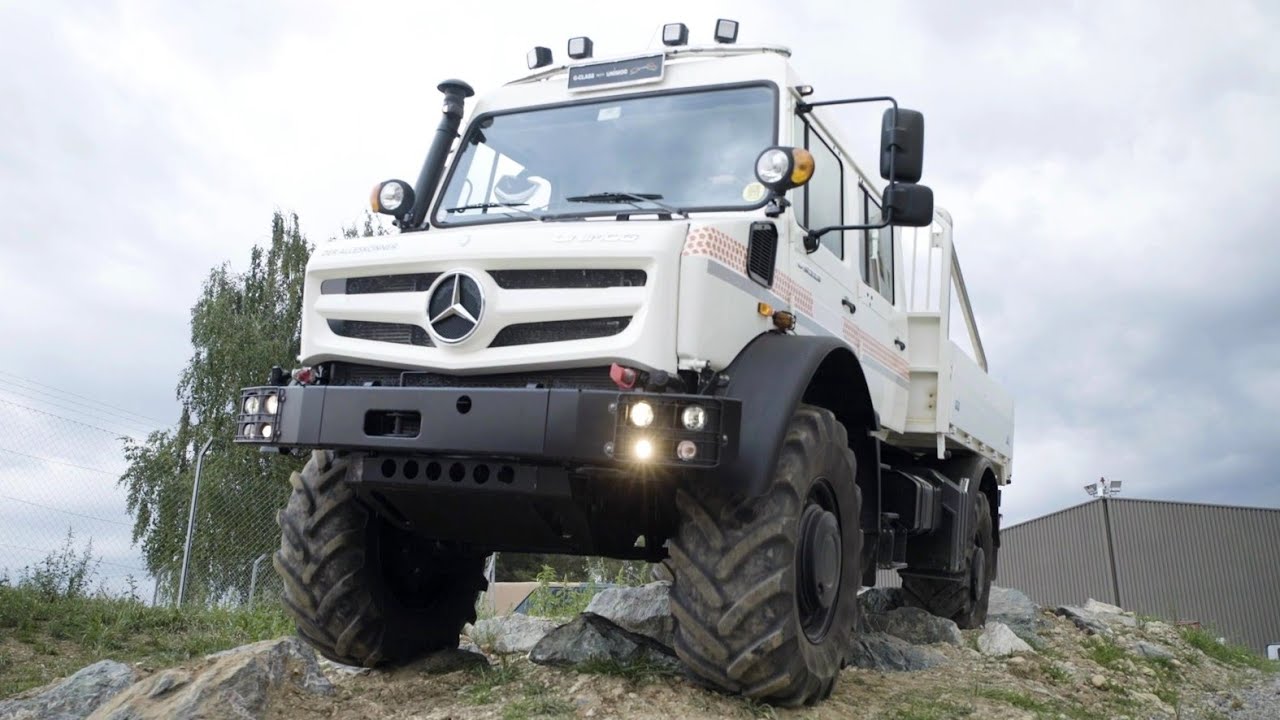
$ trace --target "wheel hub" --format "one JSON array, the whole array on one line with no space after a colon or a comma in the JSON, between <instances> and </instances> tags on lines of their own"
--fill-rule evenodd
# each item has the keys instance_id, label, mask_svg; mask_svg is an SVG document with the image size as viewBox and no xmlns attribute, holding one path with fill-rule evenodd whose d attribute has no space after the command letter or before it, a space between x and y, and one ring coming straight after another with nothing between
<instances>
[{"instance_id":1,"label":"wheel hub","mask_svg":"<svg viewBox=\"0 0 1280 720\"><path fill-rule=\"evenodd\" d=\"M983 549L980 545L975 547L971 562L970 573L970 592L971 598L975 601L980 599L985 583L985 554Z\"/></svg>"},{"instance_id":2,"label":"wheel hub","mask_svg":"<svg viewBox=\"0 0 1280 720\"><path fill-rule=\"evenodd\" d=\"M840 575L843 562L840 526L835 514L813 501L805 507L800 520L797 547L797 595L801 621L806 634L812 642L819 642L828 628L840 590Z\"/></svg>"}]
</instances>

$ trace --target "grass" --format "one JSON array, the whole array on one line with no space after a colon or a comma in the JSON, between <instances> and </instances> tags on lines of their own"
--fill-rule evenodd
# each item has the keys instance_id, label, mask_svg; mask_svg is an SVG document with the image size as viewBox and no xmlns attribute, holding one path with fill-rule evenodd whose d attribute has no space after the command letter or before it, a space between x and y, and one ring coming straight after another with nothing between
<instances>
[{"instance_id":1,"label":"grass","mask_svg":"<svg viewBox=\"0 0 1280 720\"><path fill-rule=\"evenodd\" d=\"M1011 706L1031 713L1036 717L1066 717L1075 720L1089 720L1097 716L1093 713L1082 707L1064 702L1038 699L1026 693L1000 688L989 687L978 690L977 694L981 697Z\"/></svg>"},{"instance_id":2,"label":"grass","mask_svg":"<svg viewBox=\"0 0 1280 720\"><path fill-rule=\"evenodd\" d=\"M1280 662L1272 661L1257 654L1245 647L1228 643L1220 643L1216 635L1210 631L1200 627L1187 627L1182 629L1182 636L1187 643L1208 657L1223 664L1238 667L1245 667L1267 672L1280 672Z\"/></svg>"},{"instance_id":3,"label":"grass","mask_svg":"<svg viewBox=\"0 0 1280 720\"><path fill-rule=\"evenodd\" d=\"M151 607L134 600L76 595L54 597L32 586L0 586L0 699L61 677L99 660L108 659L154 667L177 663L250 642L291 634L295 630L279 608L264 607L252 610L189 608L180 609Z\"/></svg>"},{"instance_id":4,"label":"grass","mask_svg":"<svg viewBox=\"0 0 1280 720\"><path fill-rule=\"evenodd\" d=\"M501 716L503 720L528 720L534 718L552 718L571 717L574 713L575 707L571 702L556 696L546 686L533 682L525 682L521 688L522 696L508 701L503 708Z\"/></svg>"},{"instance_id":5,"label":"grass","mask_svg":"<svg viewBox=\"0 0 1280 720\"><path fill-rule=\"evenodd\" d=\"M1048 662L1041 667L1042 672L1049 681L1054 684L1061 685L1069 684L1072 680L1071 674L1062 667L1052 662Z\"/></svg>"},{"instance_id":6,"label":"grass","mask_svg":"<svg viewBox=\"0 0 1280 720\"><path fill-rule=\"evenodd\" d=\"M943 700L912 699L907 705L895 708L888 713L881 716L884 720L949 720L953 718L970 717L976 712L972 706L962 705Z\"/></svg>"},{"instance_id":7,"label":"grass","mask_svg":"<svg viewBox=\"0 0 1280 720\"><path fill-rule=\"evenodd\" d=\"M583 663L575 668L581 673L611 676L621 678L634 684L642 684L665 678L679 676L678 670L670 666L646 660L624 663L616 660L608 659L606 660L594 660Z\"/></svg>"},{"instance_id":8,"label":"grass","mask_svg":"<svg viewBox=\"0 0 1280 720\"><path fill-rule=\"evenodd\" d=\"M485 705L494 702L494 689L513 683L523 677L523 671L518 664L508 661L506 657L501 657L499 664L490 667L471 669L471 673L477 680L463 689L463 694L471 705Z\"/></svg>"},{"instance_id":9,"label":"grass","mask_svg":"<svg viewBox=\"0 0 1280 720\"><path fill-rule=\"evenodd\" d=\"M1091 639L1086 641L1084 646L1089 658L1098 665L1114 671L1123 672L1127 671L1126 660L1132 662L1133 658L1127 651L1112 641L1100 639Z\"/></svg>"}]
</instances>

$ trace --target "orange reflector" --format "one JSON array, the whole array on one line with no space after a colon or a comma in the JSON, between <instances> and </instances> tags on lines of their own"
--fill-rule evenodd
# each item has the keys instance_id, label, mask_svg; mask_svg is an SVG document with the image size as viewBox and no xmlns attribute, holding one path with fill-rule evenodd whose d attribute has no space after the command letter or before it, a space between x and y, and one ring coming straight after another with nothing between
<instances>
[{"instance_id":1,"label":"orange reflector","mask_svg":"<svg viewBox=\"0 0 1280 720\"><path fill-rule=\"evenodd\" d=\"M760 302L757 307L758 314L763 317L768 317L772 316L774 312L772 307L768 303Z\"/></svg>"},{"instance_id":2,"label":"orange reflector","mask_svg":"<svg viewBox=\"0 0 1280 720\"><path fill-rule=\"evenodd\" d=\"M373 187L370 198L371 209L376 213L382 213L379 196L383 183L378 183Z\"/></svg>"}]
</instances>

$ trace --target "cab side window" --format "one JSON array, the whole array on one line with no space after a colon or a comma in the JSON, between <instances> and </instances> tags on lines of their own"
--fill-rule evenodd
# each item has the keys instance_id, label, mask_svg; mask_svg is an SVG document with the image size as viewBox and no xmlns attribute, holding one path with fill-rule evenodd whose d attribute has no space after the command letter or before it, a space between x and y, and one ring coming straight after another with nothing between
<instances>
[{"instance_id":1,"label":"cab side window","mask_svg":"<svg viewBox=\"0 0 1280 720\"><path fill-rule=\"evenodd\" d=\"M892 304L895 300L894 289L894 265L893 226L888 226L883 228L865 231L864 251L861 260L861 271L866 282ZM882 218L880 205L867 188L862 187L862 195L866 224L878 224Z\"/></svg>"},{"instance_id":2,"label":"cab side window","mask_svg":"<svg viewBox=\"0 0 1280 720\"><path fill-rule=\"evenodd\" d=\"M803 146L814 156L815 170L812 178L807 185L796 190L792 200L804 227L811 229L844 224L844 169L837 153L803 118L796 117L796 141L803 139ZM821 236L820 243L839 258L844 258L844 231L833 231Z\"/></svg>"}]
</instances>

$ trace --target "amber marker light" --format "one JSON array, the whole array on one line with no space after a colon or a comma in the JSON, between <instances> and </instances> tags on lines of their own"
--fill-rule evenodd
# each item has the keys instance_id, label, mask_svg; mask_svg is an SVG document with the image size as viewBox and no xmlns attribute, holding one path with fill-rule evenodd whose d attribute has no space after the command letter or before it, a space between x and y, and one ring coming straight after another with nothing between
<instances>
[{"instance_id":1,"label":"amber marker light","mask_svg":"<svg viewBox=\"0 0 1280 720\"><path fill-rule=\"evenodd\" d=\"M765 317L771 317L774 311L771 305L767 303L761 302L757 304L757 311L760 316Z\"/></svg>"}]
</instances>

